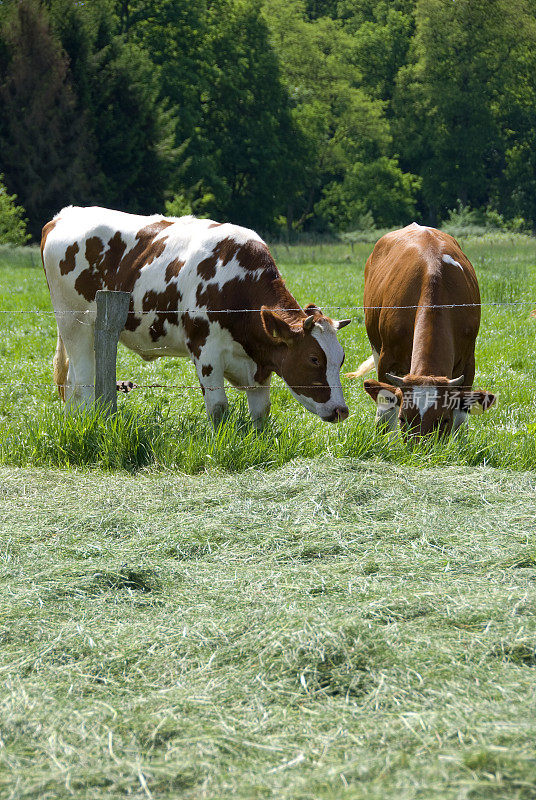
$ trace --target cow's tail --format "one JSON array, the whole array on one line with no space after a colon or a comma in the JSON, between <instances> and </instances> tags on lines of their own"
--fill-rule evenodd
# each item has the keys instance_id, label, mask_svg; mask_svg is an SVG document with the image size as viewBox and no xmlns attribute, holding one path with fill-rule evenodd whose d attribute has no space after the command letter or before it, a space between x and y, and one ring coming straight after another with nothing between
<instances>
[{"instance_id":1,"label":"cow's tail","mask_svg":"<svg viewBox=\"0 0 536 800\"><path fill-rule=\"evenodd\" d=\"M351 379L355 379L360 377L370 372L375 368L375 364L374 357L370 356L367 360L362 363L355 372L345 373L345 376Z\"/></svg>"},{"instance_id":2,"label":"cow's tail","mask_svg":"<svg viewBox=\"0 0 536 800\"><path fill-rule=\"evenodd\" d=\"M57 386L59 394L62 400L65 401L65 393L69 363L69 361L63 341L58 330L57 343L56 351L53 360L53 375L54 381Z\"/></svg>"}]
</instances>

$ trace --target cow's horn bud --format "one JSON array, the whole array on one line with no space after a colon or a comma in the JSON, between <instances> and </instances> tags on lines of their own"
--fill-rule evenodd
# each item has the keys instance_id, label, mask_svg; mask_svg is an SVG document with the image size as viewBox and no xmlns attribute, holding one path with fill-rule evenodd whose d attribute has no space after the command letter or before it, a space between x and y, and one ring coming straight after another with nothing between
<instances>
[{"instance_id":1,"label":"cow's horn bud","mask_svg":"<svg viewBox=\"0 0 536 800\"><path fill-rule=\"evenodd\" d=\"M386 372L385 376L385 380L390 384L396 387L403 387L404 383L403 379L395 375Z\"/></svg>"},{"instance_id":2,"label":"cow's horn bud","mask_svg":"<svg viewBox=\"0 0 536 800\"><path fill-rule=\"evenodd\" d=\"M461 376L455 379L449 380L449 386L453 387L458 386L462 386L464 383L464 375L462 374Z\"/></svg>"},{"instance_id":3,"label":"cow's horn bud","mask_svg":"<svg viewBox=\"0 0 536 800\"><path fill-rule=\"evenodd\" d=\"M308 332L312 330L313 327L315 322L315 318L314 315L310 315L312 316L307 316L303 323L303 327L304 331Z\"/></svg>"}]
</instances>

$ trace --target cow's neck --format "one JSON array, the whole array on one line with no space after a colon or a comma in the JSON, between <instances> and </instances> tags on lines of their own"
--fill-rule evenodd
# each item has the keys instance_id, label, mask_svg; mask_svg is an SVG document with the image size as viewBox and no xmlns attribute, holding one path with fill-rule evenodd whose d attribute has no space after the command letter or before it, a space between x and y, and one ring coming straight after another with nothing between
<instances>
[{"instance_id":1,"label":"cow's neck","mask_svg":"<svg viewBox=\"0 0 536 800\"><path fill-rule=\"evenodd\" d=\"M429 308L428 306L437 305L437 299L430 287L426 287L421 296L415 318L410 374L426 376L433 375L451 378L454 365L454 352L450 318L448 309L440 308Z\"/></svg>"},{"instance_id":2,"label":"cow's neck","mask_svg":"<svg viewBox=\"0 0 536 800\"><path fill-rule=\"evenodd\" d=\"M251 326L248 332L246 350L250 356L258 365L257 381L262 382L274 371L280 376L283 362L289 353L287 345L270 341L263 326L260 313L252 315ZM289 322L298 323L306 317L295 298L291 294L284 284L283 279L279 278L272 281L267 291L263 287L262 301L257 307L261 305L274 310L287 309L285 317Z\"/></svg>"}]
</instances>

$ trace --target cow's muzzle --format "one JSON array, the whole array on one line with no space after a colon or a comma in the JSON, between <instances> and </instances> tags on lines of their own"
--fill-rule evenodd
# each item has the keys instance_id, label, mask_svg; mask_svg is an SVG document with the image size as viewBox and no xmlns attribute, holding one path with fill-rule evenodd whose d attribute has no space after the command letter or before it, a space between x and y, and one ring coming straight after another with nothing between
<instances>
[{"instance_id":1,"label":"cow's muzzle","mask_svg":"<svg viewBox=\"0 0 536 800\"><path fill-rule=\"evenodd\" d=\"M349 415L349 409L345 406L336 407L330 415L322 417L323 420L329 422L333 423L340 422L344 421Z\"/></svg>"}]
</instances>

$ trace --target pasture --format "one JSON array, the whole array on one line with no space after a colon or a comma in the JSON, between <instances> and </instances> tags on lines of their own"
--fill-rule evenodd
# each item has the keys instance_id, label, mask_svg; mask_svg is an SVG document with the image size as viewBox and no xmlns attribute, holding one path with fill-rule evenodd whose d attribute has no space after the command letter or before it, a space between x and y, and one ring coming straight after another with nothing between
<instances>
[{"instance_id":1,"label":"pasture","mask_svg":"<svg viewBox=\"0 0 536 800\"><path fill-rule=\"evenodd\" d=\"M358 382L342 381L352 416L340 426L330 426L306 413L275 380L270 424L259 434L248 425L244 399L230 390L231 416L215 433L209 428L192 366L184 360L160 360L147 365L120 348L117 377L191 388L143 389L119 399L118 417L106 423L96 413L65 421L50 376L56 329L37 250L0 250L0 307L1 313L0 438L1 573L0 632L0 798L162 798L337 800L536 798L534 677L536 665L536 373L535 360L536 240L497 236L461 242L477 271L484 303L513 303L485 307L477 347L476 385L498 394L497 408L471 420L467 432L455 440L408 446L390 443L373 429L374 406ZM356 243L351 251L346 244L272 249L288 286L298 300L328 307L361 305L364 263L372 244ZM349 371L370 354L360 310L327 313L355 319L340 335Z\"/></svg>"}]
</instances>

